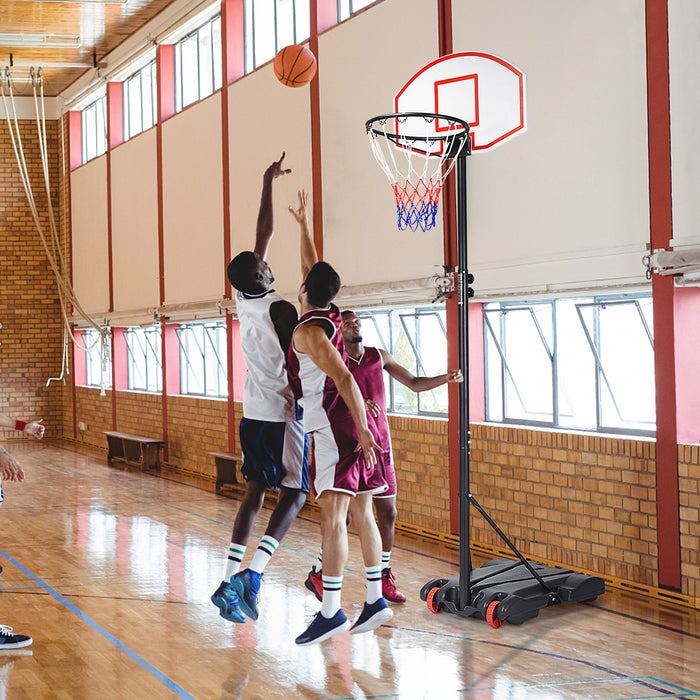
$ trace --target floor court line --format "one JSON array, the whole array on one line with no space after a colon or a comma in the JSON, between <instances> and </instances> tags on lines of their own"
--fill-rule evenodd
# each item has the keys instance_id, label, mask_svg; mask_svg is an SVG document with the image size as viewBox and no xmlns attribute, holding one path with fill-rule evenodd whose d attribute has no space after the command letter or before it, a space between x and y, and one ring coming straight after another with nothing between
<instances>
[{"instance_id":1,"label":"floor court line","mask_svg":"<svg viewBox=\"0 0 700 700\"><path fill-rule=\"evenodd\" d=\"M622 680L631 681L636 684L658 692L659 688L655 687L649 681L679 690L680 694L667 693L657 696L638 696L634 700L642 700L646 698L667 697L700 697L700 693L689 689L684 689L667 681L651 677L631 677L603 665L553 652L531 649L516 645L454 634L393 625L384 626L405 631L483 644L518 651L522 653L529 653L575 664L579 664L610 675L614 678L600 679L609 681ZM462 692L468 692L474 689L466 689ZM571 681L571 683L577 682L582 683L586 681ZM633 700L632 697L624 700ZM544 686L553 684L540 684Z\"/></svg>"},{"instance_id":2,"label":"floor court line","mask_svg":"<svg viewBox=\"0 0 700 700\"><path fill-rule=\"evenodd\" d=\"M25 574L33 580L49 594L106 639L158 680L164 684L167 688L185 700L197 700L190 694L114 636L63 596L48 585L5 551L0 548L0 554Z\"/></svg>"}]
</instances>

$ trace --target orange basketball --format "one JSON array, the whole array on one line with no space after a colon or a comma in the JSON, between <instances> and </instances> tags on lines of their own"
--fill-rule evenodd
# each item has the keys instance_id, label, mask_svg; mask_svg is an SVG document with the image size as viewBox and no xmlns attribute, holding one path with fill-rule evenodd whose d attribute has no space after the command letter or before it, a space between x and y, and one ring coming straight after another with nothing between
<instances>
[{"instance_id":1,"label":"orange basketball","mask_svg":"<svg viewBox=\"0 0 700 700\"><path fill-rule=\"evenodd\" d=\"M289 45L280 50L274 60L273 66L276 77L285 85L291 87L299 87L307 84L314 78L317 68L315 56L309 49L301 45Z\"/></svg>"}]
</instances>

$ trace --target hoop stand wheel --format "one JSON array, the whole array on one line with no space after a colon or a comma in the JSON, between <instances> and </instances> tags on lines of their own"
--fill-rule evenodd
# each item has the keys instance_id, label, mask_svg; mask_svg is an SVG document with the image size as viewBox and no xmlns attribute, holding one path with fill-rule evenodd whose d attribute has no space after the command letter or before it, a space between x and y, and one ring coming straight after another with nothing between
<instances>
[{"instance_id":1,"label":"hoop stand wheel","mask_svg":"<svg viewBox=\"0 0 700 700\"><path fill-rule=\"evenodd\" d=\"M489 626L496 629L501 627L504 623L504 621L496 616L496 611L500 603L498 600L494 600L488 605L486 613L486 621Z\"/></svg>"},{"instance_id":2,"label":"hoop stand wheel","mask_svg":"<svg viewBox=\"0 0 700 700\"><path fill-rule=\"evenodd\" d=\"M443 606L437 603L434 598L439 589L438 587L434 587L428 593L426 601L428 609L432 612L436 614L440 612L443 608Z\"/></svg>"}]
</instances>

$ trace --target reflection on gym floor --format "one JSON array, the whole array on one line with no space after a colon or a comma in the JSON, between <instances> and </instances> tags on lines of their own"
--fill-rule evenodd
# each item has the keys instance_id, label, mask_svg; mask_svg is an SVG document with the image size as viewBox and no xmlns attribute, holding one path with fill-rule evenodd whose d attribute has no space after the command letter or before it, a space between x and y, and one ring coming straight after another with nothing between
<instances>
[{"instance_id":1,"label":"reflection on gym floor","mask_svg":"<svg viewBox=\"0 0 700 700\"><path fill-rule=\"evenodd\" d=\"M320 606L302 584L318 550L319 534L315 511L304 512L291 528L266 569L261 593L259 621L236 625L221 618L208 599L222 578L224 557L238 502L166 477L107 467L103 453L49 443L16 446L29 477L24 484L6 484L0 543L0 622L34 638L34 643L25 649L0 651L0 699L5 698L333 698L606 698L700 697L700 628L698 611L663 604L611 590L594 603L549 607L521 626L505 625L497 630L476 619L429 611L417 594L427 579L455 575L459 553L443 545L399 536L391 561L398 585L408 596L407 603L392 605L395 617L375 632L356 636L342 634L317 646L299 648L293 641ZM352 536L342 601L349 618L358 616L364 599L364 574L357 537ZM258 518L249 551L262 535L267 518Z\"/></svg>"}]
</instances>

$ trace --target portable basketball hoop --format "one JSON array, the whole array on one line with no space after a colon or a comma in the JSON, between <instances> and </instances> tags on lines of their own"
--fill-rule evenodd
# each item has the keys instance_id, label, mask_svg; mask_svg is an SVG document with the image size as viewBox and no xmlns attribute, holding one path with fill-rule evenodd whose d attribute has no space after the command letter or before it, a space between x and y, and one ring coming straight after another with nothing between
<instances>
[{"instance_id":1,"label":"portable basketball hoop","mask_svg":"<svg viewBox=\"0 0 700 700\"><path fill-rule=\"evenodd\" d=\"M435 225L438 200L444 179L454 167L456 178L457 265L454 271L459 312L458 336L459 366L465 379L459 386L459 523L460 527L459 574L448 578L433 578L423 585L419 594L432 612L446 611L468 617L479 617L496 629L506 621L516 625L536 616L541 608L563 603L590 601L605 592L605 585L601 578L562 568L549 567L526 559L479 504L469 490L470 466L468 301L473 280L467 266L467 195L466 162L472 151L472 139L479 129L488 133L481 150L488 150L524 131L524 75L502 59L485 54L465 53L443 57L422 69L402 88L395 101L409 97L419 104L436 104L436 112L399 112L376 117L365 122L373 155L391 182L396 198L399 229L427 230ZM472 570L470 551L470 507L475 508L519 560L495 559ZM471 120L464 108L465 85L471 85L475 93ZM438 103L454 105L463 118L442 115ZM508 95L514 96L511 108L498 108L508 103ZM480 112L481 105L490 105L493 110ZM488 70L495 71L498 80L493 80ZM505 119L498 119L512 115L512 123ZM456 93L453 86L462 86ZM470 133L470 120L474 128Z\"/></svg>"},{"instance_id":2,"label":"portable basketball hoop","mask_svg":"<svg viewBox=\"0 0 700 700\"><path fill-rule=\"evenodd\" d=\"M427 231L435 225L439 199L444 179L452 169L459 155L471 153L471 143L468 123L460 119L436 113L420 112L406 112L376 116L365 123L373 155L390 182L395 196L399 230L407 229Z\"/></svg>"}]
</instances>

